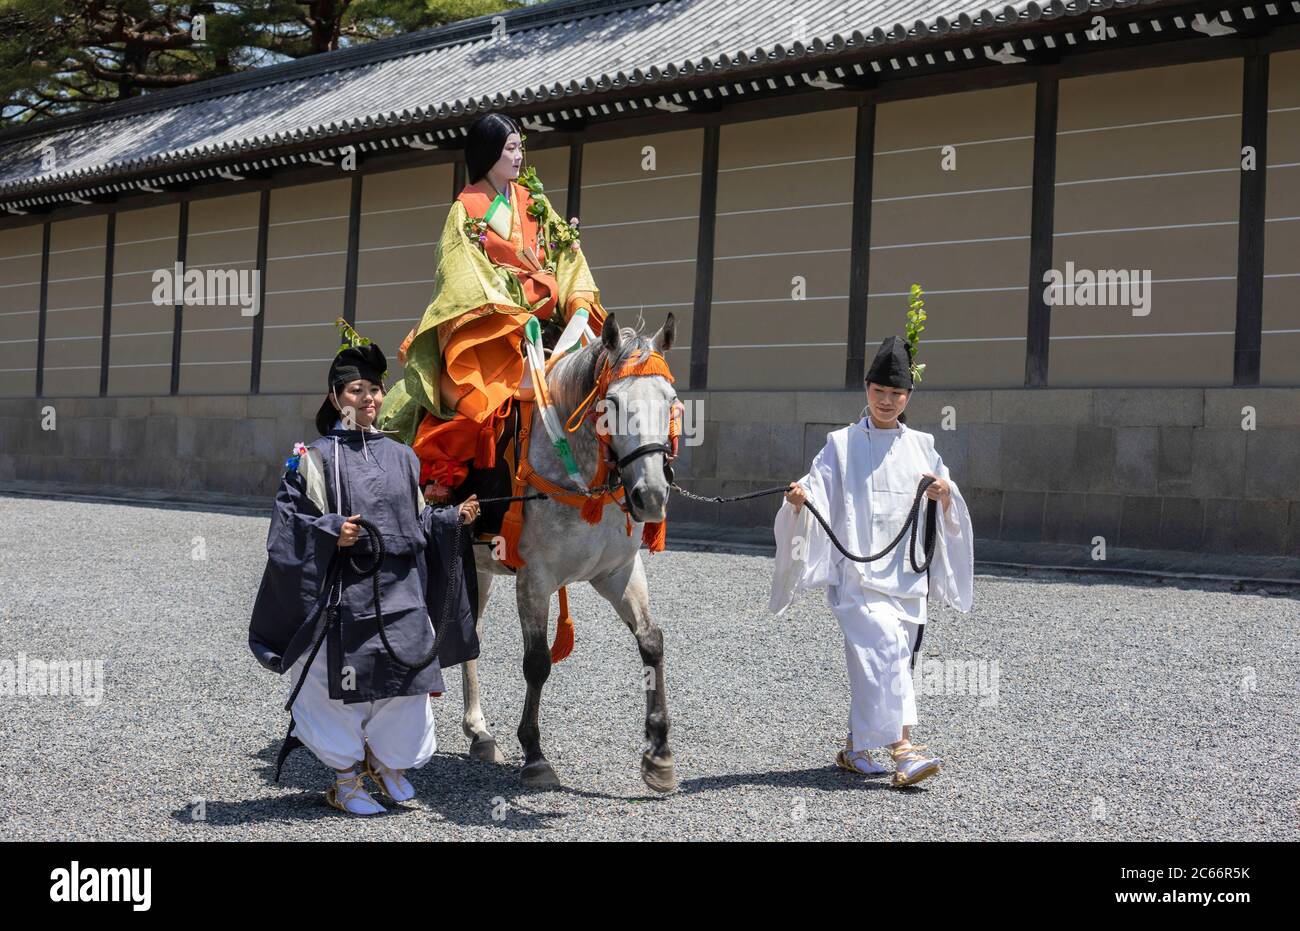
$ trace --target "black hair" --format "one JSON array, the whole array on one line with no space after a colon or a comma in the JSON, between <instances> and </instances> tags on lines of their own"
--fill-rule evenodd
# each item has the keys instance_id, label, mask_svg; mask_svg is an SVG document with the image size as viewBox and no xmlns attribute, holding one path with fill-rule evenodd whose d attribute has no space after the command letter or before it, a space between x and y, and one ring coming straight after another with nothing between
<instances>
[{"instance_id":1,"label":"black hair","mask_svg":"<svg viewBox=\"0 0 1300 931\"><path fill-rule=\"evenodd\" d=\"M521 133L519 125L510 117L500 113L488 113L476 120L469 129L465 145L465 155L468 181L473 184L482 179L501 157L508 136L512 133Z\"/></svg>"}]
</instances>

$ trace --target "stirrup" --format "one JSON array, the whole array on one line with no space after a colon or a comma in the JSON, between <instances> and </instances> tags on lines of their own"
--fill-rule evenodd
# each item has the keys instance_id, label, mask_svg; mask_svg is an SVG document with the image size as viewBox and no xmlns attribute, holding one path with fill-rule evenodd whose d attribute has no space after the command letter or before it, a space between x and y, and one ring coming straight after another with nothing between
<instances>
[{"instance_id":1,"label":"stirrup","mask_svg":"<svg viewBox=\"0 0 1300 931\"><path fill-rule=\"evenodd\" d=\"M367 815L383 813L385 809L371 797L364 787L362 774L356 774L340 780L335 773L335 784L326 791L325 796L327 803L333 807L352 815ZM355 810L346 806L353 801L363 808L369 805L375 806L373 811Z\"/></svg>"},{"instance_id":2,"label":"stirrup","mask_svg":"<svg viewBox=\"0 0 1300 931\"><path fill-rule=\"evenodd\" d=\"M375 782L384 796L395 802L403 802L411 800L415 795L414 788L404 775L404 771L391 769L378 760L367 745L362 775L367 776Z\"/></svg>"},{"instance_id":3,"label":"stirrup","mask_svg":"<svg viewBox=\"0 0 1300 931\"><path fill-rule=\"evenodd\" d=\"M910 744L891 750L891 756L896 765L896 770L891 781L891 787L901 787L913 785L941 772L942 758L928 756L918 751L926 749L925 745Z\"/></svg>"}]
</instances>

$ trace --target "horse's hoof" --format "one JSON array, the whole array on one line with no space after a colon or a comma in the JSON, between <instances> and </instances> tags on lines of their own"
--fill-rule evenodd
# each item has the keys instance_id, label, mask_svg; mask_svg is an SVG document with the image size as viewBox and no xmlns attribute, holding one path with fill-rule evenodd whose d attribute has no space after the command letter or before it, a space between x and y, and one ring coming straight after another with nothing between
<instances>
[{"instance_id":1,"label":"horse's hoof","mask_svg":"<svg viewBox=\"0 0 1300 931\"><path fill-rule=\"evenodd\" d=\"M534 763L525 765L521 774L521 780L524 787L545 789L552 788L558 788L561 784L554 770L549 762L545 760L541 760Z\"/></svg>"},{"instance_id":2,"label":"horse's hoof","mask_svg":"<svg viewBox=\"0 0 1300 931\"><path fill-rule=\"evenodd\" d=\"M642 757L641 767L642 777L647 786L654 791L661 794L667 794L675 791L678 786L672 754L657 758L647 754Z\"/></svg>"},{"instance_id":3,"label":"horse's hoof","mask_svg":"<svg viewBox=\"0 0 1300 931\"><path fill-rule=\"evenodd\" d=\"M504 763L504 758L494 738L490 736L477 736L472 741L469 752L471 759L489 763Z\"/></svg>"}]
</instances>

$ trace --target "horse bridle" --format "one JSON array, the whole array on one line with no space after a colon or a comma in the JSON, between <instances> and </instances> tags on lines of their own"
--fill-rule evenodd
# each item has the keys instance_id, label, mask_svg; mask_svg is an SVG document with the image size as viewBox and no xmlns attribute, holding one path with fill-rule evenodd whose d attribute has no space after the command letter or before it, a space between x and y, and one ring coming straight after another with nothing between
<instances>
[{"instance_id":1,"label":"horse bridle","mask_svg":"<svg viewBox=\"0 0 1300 931\"><path fill-rule=\"evenodd\" d=\"M679 436L672 428L677 413L681 408L680 402L675 400L670 411L669 421L669 442L646 443L617 459L612 444L613 436L609 434L601 435L597 429L597 439L608 466L607 486L611 492L623 486L621 473L623 468L642 457L657 454L663 455L663 470L669 486L673 484L674 478L671 464L679 455ZM605 392L592 407L593 419L598 419L597 409L603 401L608 406L608 389L616 382L636 375L630 374L620 376L616 374L605 387ZM602 348L600 365L609 366L608 351ZM626 513L630 513L626 500L619 500L619 505Z\"/></svg>"}]
</instances>

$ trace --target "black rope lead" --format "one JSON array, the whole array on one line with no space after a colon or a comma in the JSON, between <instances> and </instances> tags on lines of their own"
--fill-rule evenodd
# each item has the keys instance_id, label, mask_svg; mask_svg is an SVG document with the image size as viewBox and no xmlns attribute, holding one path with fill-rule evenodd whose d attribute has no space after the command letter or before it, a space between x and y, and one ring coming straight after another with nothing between
<instances>
[{"instance_id":1,"label":"black rope lead","mask_svg":"<svg viewBox=\"0 0 1300 931\"><path fill-rule=\"evenodd\" d=\"M916 556L916 542L920 504L929 486L936 480L925 475L920 481L908 517L896 537L879 553L869 556L856 555L848 551L836 536L826 520L810 501L805 500L804 505L819 523L839 552L852 561L865 563L879 560L893 551L910 530L911 534L908 556L913 570L919 573L927 571L931 563L935 549L937 520L936 502L932 499L927 502L923 548L924 562L918 564ZM789 486L780 486L731 497L696 495L674 483L670 486L685 497L699 501L713 503L726 503L788 492Z\"/></svg>"},{"instance_id":2,"label":"black rope lead","mask_svg":"<svg viewBox=\"0 0 1300 931\"><path fill-rule=\"evenodd\" d=\"M462 523L458 518L453 536L452 553L452 567L439 620L434 627L434 642L428 653L418 661L409 662L400 657L388 638L382 606L378 572L386 552L380 532L374 523L359 517L356 522L367 535L373 550L373 560L368 566L359 565L355 556L347 554L347 558L360 580L370 577L372 581L377 627L385 650L395 663L414 672L424 669L436 659L452 610L453 600L457 592L461 563L460 546ZM325 604L325 622L307 657L301 674L285 705L285 710L290 711L304 683L313 662L330 629L339 621L338 604ZM333 593L344 552L336 550L329 565L323 590Z\"/></svg>"},{"instance_id":3,"label":"black rope lead","mask_svg":"<svg viewBox=\"0 0 1300 931\"><path fill-rule=\"evenodd\" d=\"M453 538L453 559L451 572L439 624L434 627L434 642L425 656L413 662L402 659L388 639L384 614L382 610L379 571L386 553L382 535L374 524L362 517L354 520L366 534L370 541L373 554L373 561L367 566L359 565L355 556L348 553L348 559L359 581L368 577L372 579L372 589L378 629L385 650L395 663L413 671L419 671L430 665L437 657L444 629L449 617L453 594L455 593L460 558L459 547L462 523L458 517Z\"/></svg>"}]
</instances>

